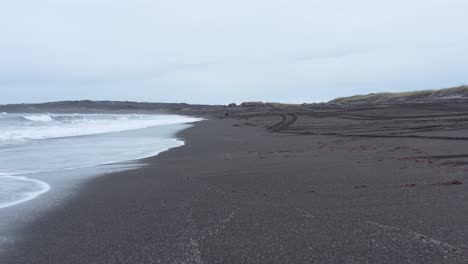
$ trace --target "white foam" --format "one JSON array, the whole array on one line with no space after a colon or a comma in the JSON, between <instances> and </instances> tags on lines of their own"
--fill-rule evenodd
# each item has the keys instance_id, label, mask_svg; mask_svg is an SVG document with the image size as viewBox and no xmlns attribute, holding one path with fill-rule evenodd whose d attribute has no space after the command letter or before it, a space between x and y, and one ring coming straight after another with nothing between
<instances>
[{"instance_id":1,"label":"white foam","mask_svg":"<svg viewBox=\"0 0 468 264\"><path fill-rule=\"evenodd\" d=\"M23 124L6 126L0 130L0 141L30 140L81 136L117 132L140 129L156 126L158 126L187 123L199 121L201 119L181 116L161 115L90 115L73 114L69 115L24 115L23 117L30 121L41 122L41 123L28 126Z\"/></svg>"},{"instance_id":2,"label":"white foam","mask_svg":"<svg viewBox=\"0 0 468 264\"><path fill-rule=\"evenodd\" d=\"M51 189L50 185L44 182L34 179L30 179L26 177L8 176L0 176L0 209L13 206L34 199L43 194L47 192Z\"/></svg>"},{"instance_id":3,"label":"white foam","mask_svg":"<svg viewBox=\"0 0 468 264\"><path fill-rule=\"evenodd\" d=\"M171 148L182 146L184 142L172 137L176 130L170 127L128 132L124 131L151 127L194 122L200 119L181 116L159 115L121 115L99 114L51 114L47 115L17 114L0 114L5 119L0 119L0 209L13 206L33 199L49 191L51 187L48 183L35 179L35 174L70 170L145 158L156 155ZM67 177L67 173L63 173L62 177ZM121 132L119 133L105 134L111 132ZM104 135L91 136L97 134L104 134Z\"/></svg>"},{"instance_id":4,"label":"white foam","mask_svg":"<svg viewBox=\"0 0 468 264\"><path fill-rule=\"evenodd\" d=\"M51 116L47 115L25 115L27 116L22 116L26 119L32 121L46 122L53 121L53 118Z\"/></svg>"},{"instance_id":5,"label":"white foam","mask_svg":"<svg viewBox=\"0 0 468 264\"><path fill-rule=\"evenodd\" d=\"M143 153L127 153L129 155L120 159L103 161L99 163L94 163L82 166L64 167L52 169L48 171L46 170L33 172L33 171L14 174L10 174L0 173L0 209L17 205L34 199L52 189L48 183L38 180L29 178L24 176L39 173L58 171L63 171L97 166L98 165L113 164L125 161L137 160L157 155L160 153L176 147L183 146L185 142L175 139L168 139L165 143L171 143L166 146L160 148L155 151ZM136 154L142 154L137 156Z\"/></svg>"}]
</instances>

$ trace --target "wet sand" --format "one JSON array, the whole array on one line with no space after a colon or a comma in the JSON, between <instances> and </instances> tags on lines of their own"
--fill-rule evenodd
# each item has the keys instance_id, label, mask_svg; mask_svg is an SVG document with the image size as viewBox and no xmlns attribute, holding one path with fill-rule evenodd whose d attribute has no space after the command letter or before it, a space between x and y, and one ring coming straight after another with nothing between
<instances>
[{"instance_id":1,"label":"wet sand","mask_svg":"<svg viewBox=\"0 0 468 264\"><path fill-rule=\"evenodd\" d=\"M18 241L0 257L0 263L32 263L36 264L65 263L303 263L468 263L468 111L464 105L432 105L308 109L307 107L234 112L226 119L223 112L180 133L187 145L145 160L149 165L140 169L110 174L91 180L82 186L80 192L58 207L44 214L32 223L18 230Z\"/></svg>"}]
</instances>

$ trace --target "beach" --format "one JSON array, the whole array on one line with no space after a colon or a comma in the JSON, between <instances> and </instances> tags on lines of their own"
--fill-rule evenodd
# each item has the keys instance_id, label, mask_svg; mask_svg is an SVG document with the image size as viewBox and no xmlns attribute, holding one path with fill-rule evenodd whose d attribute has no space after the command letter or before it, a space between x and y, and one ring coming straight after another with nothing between
<instances>
[{"instance_id":1,"label":"beach","mask_svg":"<svg viewBox=\"0 0 468 264\"><path fill-rule=\"evenodd\" d=\"M40 214L30 223L15 230L17 239L1 252L0 263L48 263L326 263L468 263L468 227L467 186L468 164L466 160L468 114L463 104L442 105L434 104L421 105L332 108L285 107L266 111L259 109L212 113L177 135L186 144L140 161L147 166L131 170L121 171L90 179L81 185L78 192L62 203Z\"/></svg>"},{"instance_id":2,"label":"beach","mask_svg":"<svg viewBox=\"0 0 468 264\"><path fill-rule=\"evenodd\" d=\"M0 260L0 264L468 264L468 53L467 0L411 1L246 1L182 1L0 0Z\"/></svg>"}]
</instances>

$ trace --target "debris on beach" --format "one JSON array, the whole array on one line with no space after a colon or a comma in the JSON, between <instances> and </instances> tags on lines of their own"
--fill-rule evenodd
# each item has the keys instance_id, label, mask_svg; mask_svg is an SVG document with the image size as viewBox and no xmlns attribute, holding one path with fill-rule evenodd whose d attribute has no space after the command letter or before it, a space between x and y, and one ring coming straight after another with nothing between
<instances>
[{"instance_id":1,"label":"debris on beach","mask_svg":"<svg viewBox=\"0 0 468 264\"><path fill-rule=\"evenodd\" d=\"M416 187L418 185L414 184L403 184L405 185L395 186L393 187L398 188L412 187Z\"/></svg>"},{"instance_id":2,"label":"debris on beach","mask_svg":"<svg viewBox=\"0 0 468 264\"><path fill-rule=\"evenodd\" d=\"M463 182L459 180L452 180L445 182L431 184L434 185L442 186L451 185L458 185L463 184Z\"/></svg>"},{"instance_id":3,"label":"debris on beach","mask_svg":"<svg viewBox=\"0 0 468 264\"><path fill-rule=\"evenodd\" d=\"M366 185L357 185L359 186L354 186L355 190L356 189L368 188L368 186Z\"/></svg>"}]
</instances>

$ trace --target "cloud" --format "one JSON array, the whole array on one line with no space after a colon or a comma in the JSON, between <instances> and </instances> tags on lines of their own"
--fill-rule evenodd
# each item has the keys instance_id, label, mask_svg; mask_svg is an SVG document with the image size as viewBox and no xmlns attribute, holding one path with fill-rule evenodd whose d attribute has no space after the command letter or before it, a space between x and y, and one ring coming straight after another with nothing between
<instances>
[{"instance_id":1,"label":"cloud","mask_svg":"<svg viewBox=\"0 0 468 264\"><path fill-rule=\"evenodd\" d=\"M290 102L319 101L355 93L435 88L465 83L468 70L468 54L464 45L468 40L468 30L465 24L465 11L468 7L468 2L460 0L428 0L402 1L366 0L346 1L286 0L230 1L201 0L197 1L181 0L168 1L152 0L125 1L121 0L7 0L0 3L0 90L3 94L0 103L42 101L66 99L107 99L151 101L185 101L195 103L223 103L248 100L269 100Z\"/></svg>"}]
</instances>

